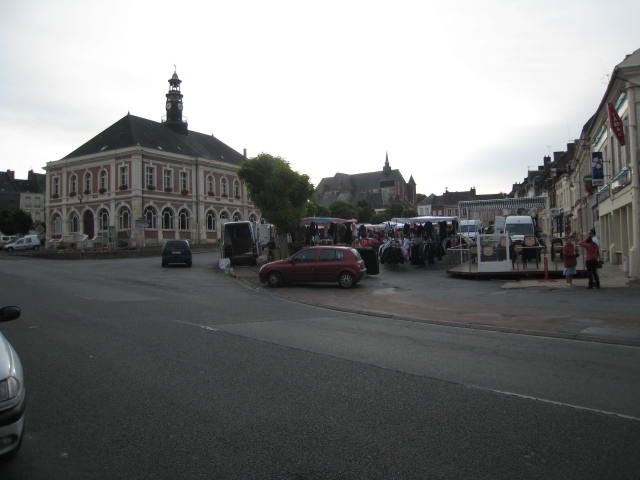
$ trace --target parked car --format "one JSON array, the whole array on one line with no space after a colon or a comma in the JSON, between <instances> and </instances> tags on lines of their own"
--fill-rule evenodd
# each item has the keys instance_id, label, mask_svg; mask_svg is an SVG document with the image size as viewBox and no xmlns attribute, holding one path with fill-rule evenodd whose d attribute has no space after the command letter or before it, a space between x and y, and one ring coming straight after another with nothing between
<instances>
[{"instance_id":1,"label":"parked car","mask_svg":"<svg viewBox=\"0 0 640 480\"><path fill-rule=\"evenodd\" d=\"M11 252L15 250L38 250L41 245L41 241L39 235L32 234L26 235L12 242L6 244L3 248L8 251Z\"/></svg>"},{"instance_id":2,"label":"parked car","mask_svg":"<svg viewBox=\"0 0 640 480\"><path fill-rule=\"evenodd\" d=\"M5 245L11 243L16 240L16 236L12 235L8 235L0 234L0 249L3 249Z\"/></svg>"},{"instance_id":3,"label":"parked car","mask_svg":"<svg viewBox=\"0 0 640 480\"><path fill-rule=\"evenodd\" d=\"M24 428L24 422L26 402L26 392L22 365L16 352L6 338L0 332L0 457L6 457L15 454L21 445ZM19 317L21 313L20 308L15 306L6 306L0 309L0 322L10 321Z\"/></svg>"},{"instance_id":4,"label":"parked car","mask_svg":"<svg viewBox=\"0 0 640 480\"><path fill-rule=\"evenodd\" d=\"M188 241L184 240L168 240L164 245L162 251L162 266L165 267L171 264L184 264L188 267L192 267L192 252Z\"/></svg>"},{"instance_id":5,"label":"parked car","mask_svg":"<svg viewBox=\"0 0 640 480\"><path fill-rule=\"evenodd\" d=\"M341 288L350 288L362 279L366 274L366 266L359 252L354 248L343 246L316 246L304 248L286 259L266 263L259 270L260 281L274 287L284 284L322 282L337 282Z\"/></svg>"}]
</instances>

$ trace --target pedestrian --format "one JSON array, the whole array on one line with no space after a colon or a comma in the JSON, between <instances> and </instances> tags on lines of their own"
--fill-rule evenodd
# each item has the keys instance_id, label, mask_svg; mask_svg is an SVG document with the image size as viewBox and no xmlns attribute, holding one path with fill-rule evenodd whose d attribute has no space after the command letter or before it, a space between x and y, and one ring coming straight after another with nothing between
<instances>
[{"instance_id":1,"label":"pedestrian","mask_svg":"<svg viewBox=\"0 0 640 480\"><path fill-rule=\"evenodd\" d=\"M585 248L585 260L589 282L588 283L588 288L591 289L594 287L598 289L600 288L600 282L598 272L597 272L599 260L599 247L593 240L591 232L585 239L579 242L579 245Z\"/></svg>"},{"instance_id":2,"label":"pedestrian","mask_svg":"<svg viewBox=\"0 0 640 480\"><path fill-rule=\"evenodd\" d=\"M596 234L595 228L593 228L590 230L590 234L593 241L599 248L600 246L600 241Z\"/></svg>"},{"instance_id":3,"label":"pedestrian","mask_svg":"<svg viewBox=\"0 0 640 480\"><path fill-rule=\"evenodd\" d=\"M568 237L562 250L563 260L563 267L564 265L563 275L565 276L567 285L570 287L573 285L572 282L573 277L576 273L576 270L578 253L574 242L575 238L575 233L571 233Z\"/></svg>"}]
</instances>

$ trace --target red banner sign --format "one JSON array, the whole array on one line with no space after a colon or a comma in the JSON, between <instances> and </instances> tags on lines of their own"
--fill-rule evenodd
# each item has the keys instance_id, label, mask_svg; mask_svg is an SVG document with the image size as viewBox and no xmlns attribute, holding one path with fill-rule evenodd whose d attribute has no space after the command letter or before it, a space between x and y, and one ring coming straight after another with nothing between
<instances>
[{"instance_id":1,"label":"red banner sign","mask_svg":"<svg viewBox=\"0 0 640 480\"><path fill-rule=\"evenodd\" d=\"M625 140L624 127L621 119L612 103L608 103L608 107L609 119L610 127L622 146L626 145L625 144Z\"/></svg>"}]
</instances>

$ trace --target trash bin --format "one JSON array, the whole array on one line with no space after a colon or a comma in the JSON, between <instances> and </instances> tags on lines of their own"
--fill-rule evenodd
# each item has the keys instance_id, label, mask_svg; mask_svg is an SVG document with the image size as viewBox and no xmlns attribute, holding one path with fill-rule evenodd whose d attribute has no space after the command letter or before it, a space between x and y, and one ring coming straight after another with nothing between
<instances>
[{"instance_id":1,"label":"trash bin","mask_svg":"<svg viewBox=\"0 0 640 480\"><path fill-rule=\"evenodd\" d=\"M367 275L375 275L379 274L379 259L377 250L369 247L359 247L355 249L360 253L360 254L364 262L367 270Z\"/></svg>"},{"instance_id":2,"label":"trash bin","mask_svg":"<svg viewBox=\"0 0 640 480\"><path fill-rule=\"evenodd\" d=\"M622 265L623 258L622 257L622 252L615 252L615 259L614 264L617 265Z\"/></svg>"}]
</instances>

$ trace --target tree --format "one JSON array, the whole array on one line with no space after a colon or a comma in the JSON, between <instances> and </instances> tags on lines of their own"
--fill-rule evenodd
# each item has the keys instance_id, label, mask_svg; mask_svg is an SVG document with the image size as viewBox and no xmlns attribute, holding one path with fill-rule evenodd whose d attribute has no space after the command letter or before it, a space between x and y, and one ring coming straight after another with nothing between
<instances>
[{"instance_id":1,"label":"tree","mask_svg":"<svg viewBox=\"0 0 640 480\"><path fill-rule=\"evenodd\" d=\"M357 217L360 222L365 223L371 223L375 215L375 209L365 200L361 200L357 202L358 212Z\"/></svg>"},{"instance_id":2,"label":"tree","mask_svg":"<svg viewBox=\"0 0 640 480\"><path fill-rule=\"evenodd\" d=\"M306 208L307 212L306 217L314 217L323 216L327 217L331 215L330 211L328 208L318 204L313 198L307 202L307 206Z\"/></svg>"},{"instance_id":3,"label":"tree","mask_svg":"<svg viewBox=\"0 0 640 480\"><path fill-rule=\"evenodd\" d=\"M30 214L20 209L11 211L3 210L0 214L0 231L7 235L22 234L27 234L33 226L33 221Z\"/></svg>"},{"instance_id":4,"label":"tree","mask_svg":"<svg viewBox=\"0 0 640 480\"><path fill-rule=\"evenodd\" d=\"M246 183L250 198L262 213L265 219L276 226L277 232L277 241L283 255L288 255L288 247L286 239L287 233L295 231L301 220L307 212L307 204L313 193L314 189L307 175L297 173L291 169L289 164L283 159L266 153L262 153L255 157L244 161L237 172L239 177Z\"/></svg>"},{"instance_id":5,"label":"tree","mask_svg":"<svg viewBox=\"0 0 640 480\"><path fill-rule=\"evenodd\" d=\"M394 203L389 207L387 208L386 212L388 219L402 217L403 215L404 210L404 206L400 203Z\"/></svg>"},{"instance_id":6,"label":"tree","mask_svg":"<svg viewBox=\"0 0 640 480\"><path fill-rule=\"evenodd\" d=\"M418 215L418 213L416 209L411 207L405 207L402 213L402 217L406 218L417 217Z\"/></svg>"},{"instance_id":7,"label":"tree","mask_svg":"<svg viewBox=\"0 0 640 480\"><path fill-rule=\"evenodd\" d=\"M330 212L332 217L347 219L356 218L358 213L357 207L353 204L349 202L341 200L335 200L329 207Z\"/></svg>"}]
</instances>

